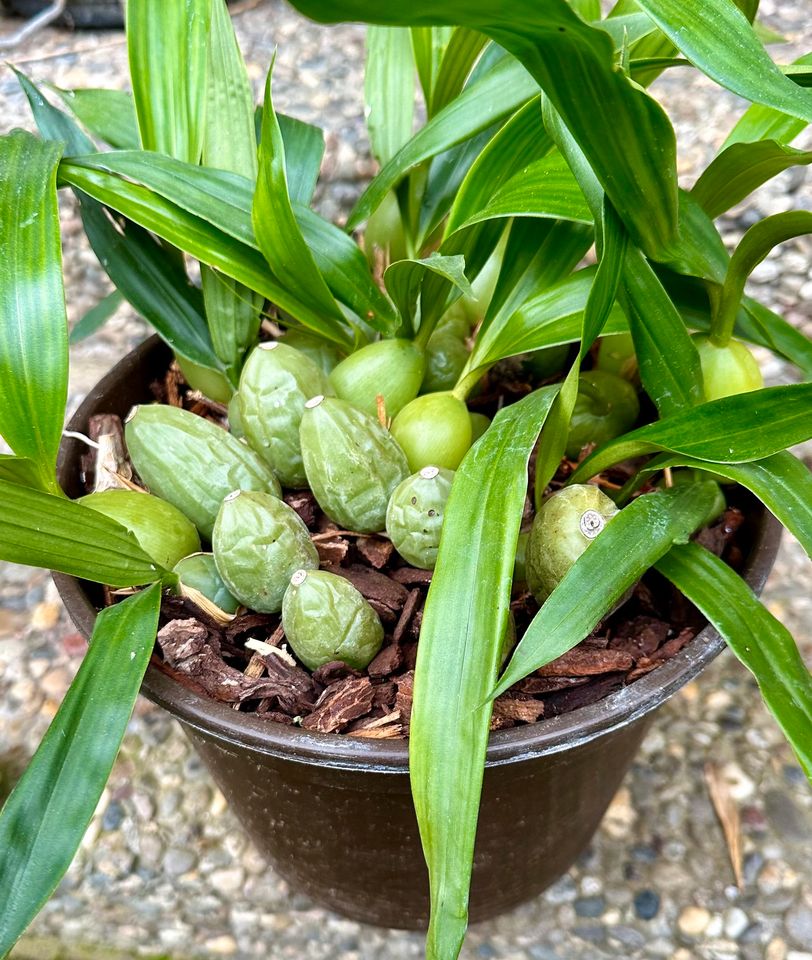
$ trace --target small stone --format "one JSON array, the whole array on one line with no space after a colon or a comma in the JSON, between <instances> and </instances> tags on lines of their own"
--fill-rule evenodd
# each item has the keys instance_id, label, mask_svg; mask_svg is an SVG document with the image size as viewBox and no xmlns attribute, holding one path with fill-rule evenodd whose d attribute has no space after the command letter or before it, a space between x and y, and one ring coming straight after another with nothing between
<instances>
[{"instance_id":1,"label":"small stone","mask_svg":"<svg viewBox=\"0 0 812 960\"><path fill-rule=\"evenodd\" d=\"M549 903L555 905L560 905L566 903L570 903L576 899L576 888L575 883L569 875L564 875L547 889L544 894L545 900Z\"/></svg>"},{"instance_id":2,"label":"small stone","mask_svg":"<svg viewBox=\"0 0 812 960\"><path fill-rule=\"evenodd\" d=\"M102 819L102 829L109 831L113 831L119 828L124 818L125 813L121 804L116 801L111 801L107 806Z\"/></svg>"},{"instance_id":3,"label":"small stone","mask_svg":"<svg viewBox=\"0 0 812 960\"><path fill-rule=\"evenodd\" d=\"M591 924L589 925L583 924L573 926L573 932L574 936L592 943L601 943L605 941L607 932L605 927L599 924Z\"/></svg>"},{"instance_id":4,"label":"small stone","mask_svg":"<svg viewBox=\"0 0 812 960\"><path fill-rule=\"evenodd\" d=\"M799 904L788 911L785 917L785 929L791 941L801 947L809 947L812 943L812 909L804 905Z\"/></svg>"},{"instance_id":5,"label":"small stone","mask_svg":"<svg viewBox=\"0 0 812 960\"><path fill-rule=\"evenodd\" d=\"M706 929L711 919L711 915L709 911L702 907L694 906L690 906L683 909L678 918L677 925L681 933L689 937L699 937Z\"/></svg>"},{"instance_id":6,"label":"small stone","mask_svg":"<svg viewBox=\"0 0 812 960\"><path fill-rule=\"evenodd\" d=\"M724 935L736 941L743 934L749 925L749 919L744 911L737 907L733 907L726 911L724 917Z\"/></svg>"},{"instance_id":7,"label":"small stone","mask_svg":"<svg viewBox=\"0 0 812 960\"><path fill-rule=\"evenodd\" d=\"M163 864L164 871L170 876L179 876L192 870L196 864L196 857L192 851L180 848L170 848L166 853L164 857Z\"/></svg>"},{"instance_id":8,"label":"small stone","mask_svg":"<svg viewBox=\"0 0 812 960\"><path fill-rule=\"evenodd\" d=\"M787 954L787 946L784 940L780 938L775 938L768 943L765 952L765 960L786 960Z\"/></svg>"},{"instance_id":9,"label":"small stone","mask_svg":"<svg viewBox=\"0 0 812 960\"><path fill-rule=\"evenodd\" d=\"M210 881L213 888L222 894L231 894L239 892L242 888L244 883L244 874L242 868L233 868L213 871L210 875Z\"/></svg>"},{"instance_id":10,"label":"small stone","mask_svg":"<svg viewBox=\"0 0 812 960\"><path fill-rule=\"evenodd\" d=\"M646 937L639 931L631 927L620 925L609 928L609 938L617 941L628 948L635 950L645 946L646 942Z\"/></svg>"},{"instance_id":11,"label":"small stone","mask_svg":"<svg viewBox=\"0 0 812 960\"><path fill-rule=\"evenodd\" d=\"M602 822L602 829L606 831L612 839L624 839L629 833L636 820L637 815L631 803L631 793L626 787L620 789L611 802Z\"/></svg>"},{"instance_id":12,"label":"small stone","mask_svg":"<svg viewBox=\"0 0 812 960\"><path fill-rule=\"evenodd\" d=\"M212 953L223 956L227 956L236 953L237 949L237 944L235 939L228 935L224 935L207 940L204 945L207 950Z\"/></svg>"},{"instance_id":13,"label":"small stone","mask_svg":"<svg viewBox=\"0 0 812 960\"><path fill-rule=\"evenodd\" d=\"M603 896L592 896L577 898L574 905L575 912L577 916L587 918L595 918L601 916L605 909L605 902Z\"/></svg>"},{"instance_id":14,"label":"small stone","mask_svg":"<svg viewBox=\"0 0 812 960\"><path fill-rule=\"evenodd\" d=\"M658 912L660 907L660 895L654 891L647 889L634 894L634 907L636 915L643 920L650 920L654 918Z\"/></svg>"},{"instance_id":15,"label":"small stone","mask_svg":"<svg viewBox=\"0 0 812 960\"><path fill-rule=\"evenodd\" d=\"M767 819L779 836L792 840L804 840L812 834L812 818L798 808L790 797L782 791L776 790L768 790L764 797L765 811Z\"/></svg>"},{"instance_id":16,"label":"small stone","mask_svg":"<svg viewBox=\"0 0 812 960\"><path fill-rule=\"evenodd\" d=\"M788 952L787 956L787 960L812 960L812 953L804 951L797 951L793 950Z\"/></svg>"}]
</instances>

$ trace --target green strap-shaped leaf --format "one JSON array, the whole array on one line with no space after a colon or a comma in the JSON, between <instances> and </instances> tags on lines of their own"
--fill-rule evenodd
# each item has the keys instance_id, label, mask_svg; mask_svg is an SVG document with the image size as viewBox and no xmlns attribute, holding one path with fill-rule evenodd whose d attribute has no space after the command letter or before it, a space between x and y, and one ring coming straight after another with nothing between
<instances>
[{"instance_id":1,"label":"green strap-shaped leaf","mask_svg":"<svg viewBox=\"0 0 812 960\"><path fill-rule=\"evenodd\" d=\"M4 454L0 454L0 480L5 481L25 487L35 488L41 485L42 479L36 463L28 458Z\"/></svg>"},{"instance_id":2,"label":"green strap-shaped leaf","mask_svg":"<svg viewBox=\"0 0 812 960\"><path fill-rule=\"evenodd\" d=\"M716 463L742 463L765 458L812 437L812 382L767 388L704 403L633 431L603 445L581 463L571 478L574 483L597 474L613 464L644 453L665 450Z\"/></svg>"},{"instance_id":3,"label":"green strap-shaped leaf","mask_svg":"<svg viewBox=\"0 0 812 960\"><path fill-rule=\"evenodd\" d=\"M72 344L80 342L98 331L116 312L125 301L123 296L119 289L115 289L104 297L82 317L72 329L68 340Z\"/></svg>"},{"instance_id":4,"label":"green strap-shaped leaf","mask_svg":"<svg viewBox=\"0 0 812 960\"><path fill-rule=\"evenodd\" d=\"M583 223L592 223L592 215L583 194L564 157L557 151L537 160L518 172L494 194L484 208L473 214L461 225L460 229L489 219L528 216L570 220Z\"/></svg>"},{"instance_id":5,"label":"green strap-shaped leaf","mask_svg":"<svg viewBox=\"0 0 812 960\"><path fill-rule=\"evenodd\" d=\"M749 142L765 139L772 139L782 143L789 143L807 126L807 121L756 102L746 110L724 142L721 149L726 149L734 143ZM794 62L798 65L812 65L812 53L803 56Z\"/></svg>"},{"instance_id":6,"label":"green strap-shaped leaf","mask_svg":"<svg viewBox=\"0 0 812 960\"><path fill-rule=\"evenodd\" d=\"M804 463L787 451L782 451L767 458L746 463L728 464L714 464L712 473L719 474L749 489L799 541L807 553L812 559L812 473ZM665 468L683 466L707 470L706 462L682 455L663 454L650 461L638 475L641 483L648 476Z\"/></svg>"},{"instance_id":7,"label":"green strap-shaped leaf","mask_svg":"<svg viewBox=\"0 0 812 960\"><path fill-rule=\"evenodd\" d=\"M526 676L564 654L587 636L633 583L676 543L684 543L706 520L716 494L712 482L701 482L639 497L617 514L577 560L550 595L530 624L494 690L488 695L493 699Z\"/></svg>"},{"instance_id":8,"label":"green strap-shaped leaf","mask_svg":"<svg viewBox=\"0 0 812 960\"><path fill-rule=\"evenodd\" d=\"M0 559L55 570L85 579L120 587L139 585L155 581L165 573L144 551L130 532L112 519L64 497L37 491L0 479Z\"/></svg>"},{"instance_id":9,"label":"green strap-shaped leaf","mask_svg":"<svg viewBox=\"0 0 812 960\"><path fill-rule=\"evenodd\" d=\"M585 307L579 349L552 408L539 442L535 475L535 503L540 506L547 485L554 475L565 453L571 420L578 394L581 363L604 327L611 313L623 275L628 242L628 234L608 200L605 200L601 221L600 259Z\"/></svg>"},{"instance_id":10,"label":"green strap-shaped leaf","mask_svg":"<svg viewBox=\"0 0 812 960\"><path fill-rule=\"evenodd\" d=\"M211 22L211 0L127 0L127 35L129 64L135 106L142 146L191 163L199 162L204 143L207 93L208 40Z\"/></svg>"},{"instance_id":11,"label":"green strap-shaped leaf","mask_svg":"<svg viewBox=\"0 0 812 960\"><path fill-rule=\"evenodd\" d=\"M812 211L791 211L765 218L748 229L733 254L718 303L713 325L714 331L723 331L727 334L732 333L737 312L741 303L746 282L751 272L777 244L800 235L812 233Z\"/></svg>"},{"instance_id":12,"label":"green strap-shaped leaf","mask_svg":"<svg viewBox=\"0 0 812 960\"><path fill-rule=\"evenodd\" d=\"M583 22L564 0L516 0L508 7L495 7L492 0L415 0L407 5L382 5L372 0L344 0L339 4L325 0L295 0L294 5L310 16L328 22L348 19L395 25L428 25L454 23L485 33L519 59L549 97L571 131L635 241L653 255L675 237L677 218L677 192L674 133L662 108L615 67L614 45L607 33ZM373 208L368 193L354 215L353 223L365 218Z\"/></svg>"},{"instance_id":13,"label":"green strap-shaped leaf","mask_svg":"<svg viewBox=\"0 0 812 960\"><path fill-rule=\"evenodd\" d=\"M691 191L693 198L698 201L709 216L715 218L743 199L759 186L786 169L798 165L812 164L812 151L797 150L773 140L761 140L751 143L735 143L723 150L705 170Z\"/></svg>"},{"instance_id":14,"label":"green strap-shaped leaf","mask_svg":"<svg viewBox=\"0 0 812 960\"><path fill-rule=\"evenodd\" d=\"M67 90L54 87L55 91L81 124L93 136L115 149L137 149L140 145L140 140L135 109L132 97L128 92L119 90L90 88Z\"/></svg>"},{"instance_id":15,"label":"green strap-shaped leaf","mask_svg":"<svg viewBox=\"0 0 812 960\"><path fill-rule=\"evenodd\" d=\"M364 78L364 91L367 116L367 128L373 155L381 165L387 164L411 136L414 117L415 93L415 68L410 30L404 27L371 27L366 32L366 66Z\"/></svg>"},{"instance_id":16,"label":"green strap-shaped leaf","mask_svg":"<svg viewBox=\"0 0 812 960\"><path fill-rule=\"evenodd\" d=\"M463 256L445 256L435 253L420 261L410 259L397 261L389 266L384 274L384 283L389 294L397 308L406 330L413 331L417 310L417 306L426 277L433 274L441 276L455 287L463 294L470 296L474 295L465 273L465 262ZM442 309L442 304L425 304L421 313L421 335L424 345L436 320Z\"/></svg>"},{"instance_id":17,"label":"green strap-shaped leaf","mask_svg":"<svg viewBox=\"0 0 812 960\"><path fill-rule=\"evenodd\" d=\"M259 161L259 171L252 213L254 231L259 247L275 275L284 279L286 285L300 301L307 305L313 313L318 313L334 323L343 323L343 315L325 282L302 235L293 211L287 185L284 145L271 98L271 70L266 82Z\"/></svg>"},{"instance_id":18,"label":"green strap-shaped leaf","mask_svg":"<svg viewBox=\"0 0 812 960\"><path fill-rule=\"evenodd\" d=\"M497 676L502 639L507 624L514 557L527 485L526 470L530 454L558 387L547 387L502 410L457 470L446 511L437 567L426 604L417 659L409 748L412 791L430 877L432 913L425 956L431 960L448 960L457 956L465 932L473 850L491 711L484 701Z\"/></svg>"},{"instance_id":19,"label":"green strap-shaped leaf","mask_svg":"<svg viewBox=\"0 0 812 960\"><path fill-rule=\"evenodd\" d=\"M574 342L580 339L583 323L583 316L595 276L595 268L591 267L578 271L530 298L503 323L494 323L477 339L468 364L470 371L489 366L505 358L555 345ZM603 328L606 335L629 331L622 309L615 303Z\"/></svg>"},{"instance_id":20,"label":"green strap-shaped leaf","mask_svg":"<svg viewBox=\"0 0 812 960\"><path fill-rule=\"evenodd\" d=\"M413 26L410 31L414 62L426 105L431 107L434 89L440 66L446 48L453 34L454 28L449 26L434 26L425 27Z\"/></svg>"},{"instance_id":21,"label":"green strap-shaped leaf","mask_svg":"<svg viewBox=\"0 0 812 960\"><path fill-rule=\"evenodd\" d=\"M307 206L311 203L318 179L325 150L324 131L317 126L283 114L277 114L285 153L285 162L288 191L292 203Z\"/></svg>"},{"instance_id":22,"label":"green strap-shaped leaf","mask_svg":"<svg viewBox=\"0 0 812 960\"><path fill-rule=\"evenodd\" d=\"M453 32L442 56L433 88L429 108L429 116L433 116L461 93L476 61L486 44L487 38L482 34L464 27L457 27Z\"/></svg>"},{"instance_id":23,"label":"green strap-shaped leaf","mask_svg":"<svg viewBox=\"0 0 812 960\"><path fill-rule=\"evenodd\" d=\"M200 293L190 282L180 263L146 231L131 222L115 223L98 202L76 189L85 232L94 252L115 285L136 310L149 322L177 354L205 367L220 369L221 364L213 348L206 325ZM77 155L93 150L93 144L73 120L50 104L31 81L20 73L15 73L28 99L39 130L47 139L64 141L69 154Z\"/></svg>"},{"instance_id":24,"label":"green strap-shaped leaf","mask_svg":"<svg viewBox=\"0 0 812 960\"><path fill-rule=\"evenodd\" d=\"M546 135L542 121L539 97L535 97L517 111L500 129L487 144L469 170L458 191L448 217L445 236L450 236L465 222L486 206L494 193L514 175L515 171L525 168L545 155L553 146L552 140Z\"/></svg>"},{"instance_id":25,"label":"green strap-shaped leaf","mask_svg":"<svg viewBox=\"0 0 812 960\"><path fill-rule=\"evenodd\" d=\"M225 0L212 0L206 94L206 120L202 153L202 164L237 173L255 182L258 168L252 90ZM227 374L233 386L238 385L243 356L247 349L257 341L263 297L230 278L225 277L207 267L201 267L201 277L206 315L213 345L218 357L226 367Z\"/></svg>"},{"instance_id":26,"label":"green strap-shaped leaf","mask_svg":"<svg viewBox=\"0 0 812 960\"><path fill-rule=\"evenodd\" d=\"M122 175L112 173L97 162L70 161L60 164L60 180L75 187L209 266L213 266L269 299L309 329L342 346L352 346L352 340L344 326L313 310L290 292L274 275L259 252L203 218L191 214L182 207ZM219 172L199 169L201 178ZM220 174L237 179L235 175Z\"/></svg>"},{"instance_id":27,"label":"green strap-shaped leaf","mask_svg":"<svg viewBox=\"0 0 812 960\"><path fill-rule=\"evenodd\" d=\"M716 0L711 4L703 0L639 0L640 5L661 29L692 63L721 85L745 98L812 122L812 95L785 77L772 61L745 17L731 0Z\"/></svg>"},{"instance_id":28,"label":"green strap-shaped leaf","mask_svg":"<svg viewBox=\"0 0 812 960\"><path fill-rule=\"evenodd\" d=\"M3 399L0 403L0 434L17 454L36 462L44 486L57 490L54 469L63 424L67 392L68 362L68 336L62 277L62 265L56 187L56 173L63 145L43 142L26 132L16 131L0 139L0 248L4 260L0 276L0 381Z\"/></svg>"},{"instance_id":29,"label":"green strap-shaped leaf","mask_svg":"<svg viewBox=\"0 0 812 960\"><path fill-rule=\"evenodd\" d=\"M387 194L408 172L421 163L481 132L512 113L538 92L538 86L523 67L510 58L505 57L479 80L471 84L423 127L390 159L369 185L351 213L347 229L355 229L375 211Z\"/></svg>"},{"instance_id":30,"label":"green strap-shaped leaf","mask_svg":"<svg viewBox=\"0 0 812 960\"><path fill-rule=\"evenodd\" d=\"M722 636L736 656L755 677L764 700L796 754L808 778L812 781L812 678L789 631L764 607L743 580L719 558L695 543L676 546L656 563L656 569L667 578L697 607Z\"/></svg>"},{"instance_id":31,"label":"green strap-shaped leaf","mask_svg":"<svg viewBox=\"0 0 812 960\"><path fill-rule=\"evenodd\" d=\"M72 861L104 789L127 726L154 645L161 595L159 584L99 613L88 651L67 694L29 766L0 813L0 956L6 956L57 886Z\"/></svg>"}]
</instances>

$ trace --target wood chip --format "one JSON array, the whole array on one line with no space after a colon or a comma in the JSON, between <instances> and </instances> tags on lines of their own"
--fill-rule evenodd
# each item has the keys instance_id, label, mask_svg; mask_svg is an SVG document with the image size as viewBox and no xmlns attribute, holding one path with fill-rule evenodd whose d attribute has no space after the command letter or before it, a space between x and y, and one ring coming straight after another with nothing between
<instances>
[{"instance_id":1,"label":"wood chip","mask_svg":"<svg viewBox=\"0 0 812 960\"><path fill-rule=\"evenodd\" d=\"M394 550L394 546L390 540L379 537L371 536L361 536L356 541L356 547L361 555L367 560L374 569L379 570L385 567L391 558Z\"/></svg>"},{"instance_id":2,"label":"wood chip","mask_svg":"<svg viewBox=\"0 0 812 960\"><path fill-rule=\"evenodd\" d=\"M506 719L526 723L534 722L544 715L545 707L543 702L532 697L509 691L495 699L493 707L493 716L498 719Z\"/></svg>"},{"instance_id":3,"label":"wood chip","mask_svg":"<svg viewBox=\"0 0 812 960\"><path fill-rule=\"evenodd\" d=\"M417 569L412 567L404 566L390 571L389 576L395 581L406 586L424 585L426 586L430 584L433 576L433 571Z\"/></svg>"},{"instance_id":4,"label":"wood chip","mask_svg":"<svg viewBox=\"0 0 812 960\"><path fill-rule=\"evenodd\" d=\"M400 718L400 714L397 710L378 718L369 718L358 721L350 725L346 731L348 735L373 739L389 739L402 737L402 724L398 722Z\"/></svg>"},{"instance_id":5,"label":"wood chip","mask_svg":"<svg viewBox=\"0 0 812 960\"><path fill-rule=\"evenodd\" d=\"M569 677L576 676L589 676L618 671L627 671L634 666L634 657L626 651L618 650L575 647L560 657L538 670L537 675L542 677L559 676Z\"/></svg>"},{"instance_id":6,"label":"wood chip","mask_svg":"<svg viewBox=\"0 0 812 960\"><path fill-rule=\"evenodd\" d=\"M316 518L319 511L318 505L313 494L309 491L296 491L283 494L283 499L302 519L306 526L310 527L315 524Z\"/></svg>"},{"instance_id":7,"label":"wood chip","mask_svg":"<svg viewBox=\"0 0 812 960\"><path fill-rule=\"evenodd\" d=\"M609 639L609 648L626 651L635 657L652 655L666 639L670 630L670 625L662 620L646 616L637 616L633 620L624 622L616 633Z\"/></svg>"},{"instance_id":8,"label":"wood chip","mask_svg":"<svg viewBox=\"0 0 812 960\"><path fill-rule=\"evenodd\" d=\"M400 714L403 725L404 734L408 735L413 698L414 674L413 670L394 678L394 681L397 687L397 692L395 702L396 709Z\"/></svg>"},{"instance_id":9,"label":"wood chip","mask_svg":"<svg viewBox=\"0 0 812 960\"><path fill-rule=\"evenodd\" d=\"M302 724L303 728L320 732L335 732L341 730L353 720L363 717L371 711L374 694L373 686L367 677L349 677L327 688L317 702L314 711L303 719Z\"/></svg>"},{"instance_id":10,"label":"wood chip","mask_svg":"<svg viewBox=\"0 0 812 960\"><path fill-rule=\"evenodd\" d=\"M404 635L406 630L409 626L415 613L417 605L422 596L422 591L418 588L414 588L409 594L393 633L393 639L395 643L400 643Z\"/></svg>"},{"instance_id":11,"label":"wood chip","mask_svg":"<svg viewBox=\"0 0 812 960\"><path fill-rule=\"evenodd\" d=\"M349 580L368 601L385 622L395 623L408 597L408 591L401 585L382 573L360 565L354 564L346 568L336 568L331 571Z\"/></svg>"},{"instance_id":12,"label":"wood chip","mask_svg":"<svg viewBox=\"0 0 812 960\"><path fill-rule=\"evenodd\" d=\"M402 664L403 660L403 653L402 649L398 643L394 642L382 648L380 652L376 655L367 667L367 671L370 677L385 677L390 675L396 671Z\"/></svg>"},{"instance_id":13,"label":"wood chip","mask_svg":"<svg viewBox=\"0 0 812 960\"><path fill-rule=\"evenodd\" d=\"M345 560L349 551L349 544L345 539L341 538L325 540L320 540L314 537L314 544L319 555L320 562L323 564L338 566Z\"/></svg>"}]
</instances>

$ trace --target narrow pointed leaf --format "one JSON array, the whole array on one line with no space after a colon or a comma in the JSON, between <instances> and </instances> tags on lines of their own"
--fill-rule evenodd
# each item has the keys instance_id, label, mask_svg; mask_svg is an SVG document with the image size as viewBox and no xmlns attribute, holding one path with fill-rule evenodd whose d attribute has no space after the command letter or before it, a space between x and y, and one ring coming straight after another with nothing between
<instances>
[{"instance_id":1,"label":"narrow pointed leaf","mask_svg":"<svg viewBox=\"0 0 812 960\"><path fill-rule=\"evenodd\" d=\"M25 488L0 479L0 560L42 567L118 587L140 585L158 580L165 572L144 552L133 535L117 522L77 502L58 496Z\"/></svg>"},{"instance_id":2,"label":"narrow pointed leaf","mask_svg":"<svg viewBox=\"0 0 812 960\"><path fill-rule=\"evenodd\" d=\"M276 114L284 146L286 175L289 195L292 203L307 206L311 203L318 179L325 150L324 133L319 127L283 114Z\"/></svg>"},{"instance_id":3,"label":"narrow pointed leaf","mask_svg":"<svg viewBox=\"0 0 812 960\"><path fill-rule=\"evenodd\" d=\"M115 149L138 149L140 141L134 104L131 94L125 91L109 89L83 88L71 90L53 88L81 124L91 135Z\"/></svg>"},{"instance_id":4,"label":"narrow pointed leaf","mask_svg":"<svg viewBox=\"0 0 812 960\"><path fill-rule=\"evenodd\" d=\"M62 276L62 264L56 186L56 173L63 145L44 142L21 130L0 138L0 247L4 259L0 276L0 380L3 398L0 404L0 434L17 454L35 461L46 484L56 486L53 475L63 423L67 393L68 361L68 336Z\"/></svg>"},{"instance_id":5,"label":"narrow pointed leaf","mask_svg":"<svg viewBox=\"0 0 812 960\"><path fill-rule=\"evenodd\" d=\"M275 275L282 278L293 294L311 310L336 323L343 323L343 317L337 304L325 282L302 235L293 211L287 185L285 153L281 133L271 100L271 75L269 71L266 86L263 115L259 173L253 204L252 219L257 243Z\"/></svg>"},{"instance_id":6,"label":"narrow pointed leaf","mask_svg":"<svg viewBox=\"0 0 812 960\"><path fill-rule=\"evenodd\" d=\"M415 92L415 68L410 31L404 27L383 27L371 26L366 33L366 66L364 80L364 92L367 115L367 127L373 154L381 165L387 164L411 136L414 116Z\"/></svg>"},{"instance_id":7,"label":"narrow pointed leaf","mask_svg":"<svg viewBox=\"0 0 812 960\"><path fill-rule=\"evenodd\" d=\"M716 322L719 329L733 329L735 317L741 303L746 282L753 269L764 259L774 246L789 239L812 232L812 212L800 210L770 216L760 221L747 230L731 258L719 301Z\"/></svg>"},{"instance_id":8,"label":"narrow pointed leaf","mask_svg":"<svg viewBox=\"0 0 812 960\"><path fill-rule=\"evenodd\" d=\"M411 170L424 161L470 138L512 113L538 92L538 86L521 65L506 57L476 83L471 84L412 137L383 168L370 184L356 205L348 221L348 228L353 229L366 220L379 205L390 190Z\"/></svg>"},{"instance_id":9,"label":"narrow pointed leaf","mask_svg":"<svg viewBox=\"0 0 812 960\"><path fill-rule=\"evenodd\" d=\"M577 560L545 602L527 629L498 683L488 696L493 699L526 676L564 654L587 636L633 583L676 543L683 543L705 522L715 495L714 485L708 481L639 497L617 514Z\"/></svg>"},{"instance_id":10,"label":"narrow pointed leaf","mask_svg":"<svg viewBox=\"0 0 812 960\"><path fill-rule=\"evenodd\" d=\"M656 569L671 581L703 614L722 636L736 656L757 680L762 697L796 754L808 778L812 781L812 678L789 631L767 610L737 573L699 544L691 543L677 546L657 562Z\"/></svg>"},{"instance_id":11,"label":"narrow pointed leaf","mask_svg":"<svg viewBox=\"0 0 812 960\"><path fill-rule=\"evenodd\" d=\"M56 888L78 848L99 801L120 746L154 645L160 602L160 587L157 583L145 591L99 613L86 656L44 738L21 780L0 812L0 956L5 956Z\"/></svg>"},{"instance_id":12,"label":"narrow pointed leaf","mask_svg":"<svg viewBox=\"0 0 812 960\"><path fill-rule=\"evenodd\" d=\"M614 44L607 33L582 21L564 0L516 0L506 11L496 11L491 0L415 0L406 6L384 5L369 0L346 0L339 7L327 0L295 0L294 5L310 16L327 22L350 19L393 25L427 26L446 23L463 25L487 34L522 62L558 109L635 241L652 255L672 240L676 232L677 194L674 133L662 108L639 87L633 84L615 65ZM365 218L374 207L367 193L353 216L353 225Z\"/></svg>"},{"instance_id":13,"label":"narrow pointed leaf","mask_svg":"<svg viewBox=\"0 0 812 960\"><path fill-rule=\"evenodd\" d=\"M514 557L527 485L527 460L558 388L549 386L502 410L484 436L473 447L457 471L446 511L438 563L425 608L417 662L409 748L412 791L430 876L432 911L426 955L434 960L456 957L465 933L472 858L491 709L484 701L497 676L502 638L507 623Z\"/></svg>"},{"instance_id":14,"label":"narrow pointed leaf","mask_svg":"<svg viewBox=\"0 0 812 960\"><path fill-rule=\"evenodd\" d=\"M745 17L731 0L717 0L712 5L703 0L639 0L640 5L661 29L692 63L721 85L745 98L812 122L812 93L802 89L785 77L773 62Z\"/></svg>"},{"instance_id":15,"label":"narrow pointed leaf","mask_svg":"<svg viewBox=\"0 0 812 960\"><path fill-rule=\"evenodd\" d=\"M482 34L464 27L458 27L454 31L444 51L432 92L429 113L431 117L449 103L461 92L479 55L487 43L487 38Z\"/></svg>"},{"instance_id":16,"label":"narrow pointed leaf","mask_svg":"<svg viewBox=\"0 0 812 960\"><path fill-rule=\"evenodd\" d=\"M192 163L199 162L204 143L207 88L208 39L211 20L211 0L172 0L127 0L127 31L128 53L134 100L142 147Z\"/></svg>"},{"instance_id":17,"label":"narrow pointed leaf","mask_svg":"<svg viewBox=\"0 0 812 960\"><path fill-rule=\"evenodd\" d=\"M35 462L27 458L4 454L0 454L0 481L4 481L22 486L37 489L48 488Z\"/></svg>"},{"instance_id":18,"label":"narrow pointed leaf","mask_svg":"<svg viewBox=\"0 0 812 960\"><path fill-rule=\"evenodd\" d=\"M714 464L713 471L750 490L799 541L807 553L812 559L812 473L804 463L787 451L782 451L766 458L745 463L727 464ZM650 461L640 473L642 478L668 467L683 466L702 469L708 468L706 462L682 455L663 454Z\"/></svg>"},{"instance_id":19,"label":"narrow pointed leaf","mask_svg":"<svg viewBox=\"0 0 812 960\"><path fill-rule=\"evenodd\" d=\"M691 191L692 196L698 201L709 216L715 218L742 200L758 187L784 170L797 165L807 165L812 163L812 151L797 150L772 140L762 140L751 143L735 143L723 150L705 170Z\"/></svg>"},{"instance_id":20,"label":"narrow pointed leaf","mask_svg":"<svg viewBox=\"0 0 812 960\"><path fill-rule=\"evenodd\" d=\"M407 330L413 330L417 307L423 284L428 274L435 274L447 280L463 294L473 297L473 292L465 273L465 262L462 256L443 256L435 253L423 260L400 260L390 265L384 273L384 282L387 290L394 303ZM427 304L422 313L421 324L434 322L438 311L436 306L430 308Z\"/></svg>"},{"instance_id":21,"label":"narrow pointed leaf","mask_svg":"<svg viewBox=\"0 0 812 960\"><path fill-rule=\"evenodd\" d=\"M96 305L87 312L71 330L69 338L70 344L78 343L95 333L113 316L124 302L124 297L118 289L114 289L111 293L102 298Z\"/></svg>"},{"instance_id":22,"label":"narrow pointed leaf","mask_svg":"<svg viewBox=\"0 0 812 960\"><path fill-rule=\"evenodd\" d=\"M735 143L756 141L763 139L772 139L782 143L790 143L807 125L807 121L759 103L755 103L746 110L724 142L721 149L723 150ZM794 62L799 65L812 65L812 53L808 53Z\"/></svg>"},{"instance_id":23,"label":"narrow pointed leaf","mask_svg":"<svg viewBox=\"0 0 812 960\"><path fill-rule=\"evenodd\" d=\"M812 437L812 382L767 388L704 403L633 431L603 445L579 465L572 477L574 483L595 475L615 463L644 453L661 450L683 454L714 463L740 463L763 459ZM755 423L759 425L759 430L752 430Z\"/></svg>"}]
</instances>

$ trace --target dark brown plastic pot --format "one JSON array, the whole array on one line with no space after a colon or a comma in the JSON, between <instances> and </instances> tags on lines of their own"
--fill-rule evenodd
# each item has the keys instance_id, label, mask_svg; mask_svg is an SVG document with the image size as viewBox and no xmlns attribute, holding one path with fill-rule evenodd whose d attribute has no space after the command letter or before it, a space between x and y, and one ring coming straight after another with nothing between
<instances>
[{"instance_id":1,"label":"dark brown plastic pot","mask_svg":"<svg viewBox=\"0 0 812 960\"><path fill-rule=\"evenodd\" d=\"M407 742L371 741L337 735L311 733L242 713L192 692L151 666L141 692L177 718L248 833L277 870L297 890L349 917L387 927L420 928L427 920L427 881L409 789ZM488 750L471 897L471 916L474 920L492 917L536 895L565 872L588 843L637 750L654 710L705 667L725 645L709 626L675 657L633 684L594 704L537 724L493 733ZM92 413L125 414L133 404L151 400L149 384L164 375L169 359L169 351L154 337L125 358L87 397L69 427L83 432ZM761 590L777 553L781 526L764 510L751 520L751 545L744 577L755 591ZM56 582L76 626L89 636L95 616L98 587L57 574ZM65 439L59 463L59 480L70 495L80 495L80 441Z\"/></svg>"}]
</instances>

